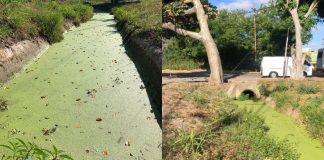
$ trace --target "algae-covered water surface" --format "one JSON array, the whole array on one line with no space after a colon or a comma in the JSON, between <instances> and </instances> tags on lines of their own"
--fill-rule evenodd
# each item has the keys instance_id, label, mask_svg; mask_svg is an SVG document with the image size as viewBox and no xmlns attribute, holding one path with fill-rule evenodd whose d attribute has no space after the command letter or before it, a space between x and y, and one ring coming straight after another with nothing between
<instances>
[{"instance_id":1,"label":"algae-covered water surface","mask_svg":"<svg viewBox=\"0 0 324 160\"><path fill-rule=\"evenodd\" d=\"M319 141L314 139L310 137L306 130L302 127L297 125L292 118L282 113L277 112L272 108L268 106L264 105L260 102L246 101L237 101L237 103L240 107L251 111L259 115L265 119L265 123L270 129L269 134L280 139L287 139L297 150L300 154L300 160L320 160L324 159L324 148Z\"/></svg>"},{"instance_id":2,"label":"algae-covered water surface","mask_svg":"<svg viewBox=\"0 0 324 160\"><path fill-rule=\"evenodd\" d=\"M111 14L98 13L90 21L65 33L63 41L53 45L38 59L15 78L3 86L0 91L0 96L8 101L8 110L0 113L0 143L5 144L10 140L18 138L34 142L47 149L53 144L70 154L75 159L161 159L161 130L155 118L143 83L133 63L126 54L123 46L121 37L114 27L115 23ZM0 148L0 155L6 153L6 149ZM55 128L52 132L43 132Z\"/></svg>"}]
</instances>

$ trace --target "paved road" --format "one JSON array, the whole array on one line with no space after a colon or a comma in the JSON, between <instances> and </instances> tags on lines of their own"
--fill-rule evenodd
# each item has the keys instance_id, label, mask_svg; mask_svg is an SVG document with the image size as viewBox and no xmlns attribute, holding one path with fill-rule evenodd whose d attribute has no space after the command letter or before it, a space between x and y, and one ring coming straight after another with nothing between
<instances>
[{"instance_id":1,"label":"paved road","mask_svg":"<svg viewBox=\"0 0 324 160\"><path fill-rule=\"evenodd\" d=\"M163 71L162 78L162 84L165 85L169 83L173 83L192 82L208 82L209 72L205 70L181 71L174 71L166 70L168 71ZM253 82L257 81L261 79L267 79L262 77L261 77L260 73L256 72L238 73L229 73L225 72L224 75L225 80L230 82L237 81L244 81L249 82L249 81ZM314 75L311 77L306 77L309 79L323 79L324 81L324 73L322 72L314 72Z\"/></svg>"},{"instance_id":2,"label":"paved road","mask_svg":"<svg viewBox=\"0 0 324 160\"><path fill-rule=\"evenodd\" d=\"M109 159L113 160L144 159L154 160L162 159L162 132L156 120L146 91L137 69L125 52L120 34L115 29L115 22L112 15L101 13L95 15L90 21L66 33L63 41L53 45L34 63L0 90L0 96L9 101L8 111L0 112L0 144L16 138L21 138L28 141L32 141L48 149L53 143L59 148L68 152L77 160L94 160ZM52 128L56 128L55 132L45 135L43 131ZM6 152L4 148L0 148L0 155Z\"/></svg>"}]
</instances>

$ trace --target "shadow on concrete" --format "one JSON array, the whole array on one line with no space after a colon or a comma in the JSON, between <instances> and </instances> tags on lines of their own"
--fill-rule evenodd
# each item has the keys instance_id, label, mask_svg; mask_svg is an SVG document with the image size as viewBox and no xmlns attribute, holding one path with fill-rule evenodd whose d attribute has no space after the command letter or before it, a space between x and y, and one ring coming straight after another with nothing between
<instances>
[{"instance_id":1,"label":"shadow on concrete","mask_svg":"<svg viewBox=\"0 0 324 160\"><path fill-rule=\"evenodd\" d=\"M208 71L193 71L189 73L164 73L163 72L162 77L167 78L171 78L188 79L196 79L189 82L203 82L206 80L198 80L201 78L208 78L210 74L210 72ZM241 75L243 73L239 72L234 73L224 72L224 82L228 82L228 80L236 77Z\"/></svg>"},{"instance_id":2,"label":"shadow on concrete","mask_svg":"<svg viewBox=\"0 0 324 160\"><path fill-rule=\"evenodd\" d=\"M161 71L152 66L148 57L142 56L145 54L139 54L144 51L142 51L136 46L131 44L131 43L127 43L122 45L126 48L126 52L128 56L133 61L140 76L145 86L145 88L149 98L151 106L151 112L155 114L156 119L159 126L162 130L162 88ZM116 4L106 3L101 4L93 5L94 11L97 13L111 13L113 8L117 6L123 5L127 3L139 3L137 2L126 2L124 3L120 3ZM124 40L129 38L122 35ZM111 27L118 27L115 25L108 25ZM143 87L139 86L137 87L141 88Z\"/></svg>"},{"instance_id":3,"label":"shadow on concrete","mask_svg":"<svg viewBox=\"0 0 324 160\"><path fill-rule=\"evenodd\" d=\"M148 95L152 109L151 112L154 113L158 123L161 129L162 129L162 86L161 73L154 68L150 62L150 60L146 57L139 53L140 52L141 52L137 47L132 45L129 42L129 44L125 46L126 51L127 55L129 56L134 63L141 78L145 86L146 91Z\"/></svg>"}]
</instances>

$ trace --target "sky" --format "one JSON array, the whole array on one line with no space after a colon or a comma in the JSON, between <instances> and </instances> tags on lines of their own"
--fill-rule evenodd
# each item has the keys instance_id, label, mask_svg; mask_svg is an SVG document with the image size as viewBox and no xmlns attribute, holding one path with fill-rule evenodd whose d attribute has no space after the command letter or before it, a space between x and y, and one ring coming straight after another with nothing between
<instances>
[{"instance_id":1,"label":"sky","mask_svg":"<svg viewBox=\"0 0 324 160\"><path fill-rule=\"evenodd\" d=\"M268 3L269 0L209 0L210 3L216 6L220 9L229 9L233 10L238 9L250 10L252 8L258 8L261 4ZM312 31L313 39L308 43L310 44L306 44L302 47L307 48L311 48L315 50L316 51L320 48L324 48L324 23L319 23Z\"/></svg>"}]
</instances>

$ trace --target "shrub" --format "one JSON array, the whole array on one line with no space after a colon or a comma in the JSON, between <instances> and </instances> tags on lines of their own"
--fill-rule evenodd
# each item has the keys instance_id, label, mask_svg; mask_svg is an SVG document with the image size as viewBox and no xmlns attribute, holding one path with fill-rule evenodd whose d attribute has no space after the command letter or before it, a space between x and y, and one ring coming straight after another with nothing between
<instances>
[{"instance_id":1,"label":"shrub","mask_svg":"<svg viewBox=\"0 0 324 160\"><path fill-rule=\"evenodd\" d=\"M68 6L62 6L61 11L65 19L68 19L73 21L74 25L79 26L81 22L81 19L79 15L71 6L67 5Z\"/></svg>"},{"instance_id":2,"label":"shrub","mask_svg":"<svg viewBox=\"0 0 324 160\"><path fill-rule=\"evenodd\" d=\"M317 86L307 86L304 84L300 84L297 89L298 93L303 94L315 94L319 92L320 92L320 88Z\"/></svg>"},{"instance_id":3,"label":"shrub","mask_svg":"<svg viewBox=\"0 0 324 160\"><path fill-rule=\"evenodd\" d=\"M310 100L305 106L301 107L301 112L306 125L306 128L310 133L313 137L320 139L321 142L323 146L324 144L324 107L323 103L324 101L324 96L320 96L322 97L316 97Z\"/></svg>"},{"instance_id":4,"label":"shrub","mask_svg":"<svg viewBox=\"0 0 324 160\"><path fill-rule=\"evenodd\" d=\"M53 43L61 41L63 38L63 34L64 30L63 25L64 27L64 19L62 15L57 13L48 13L50 14L45 14L37 15L36 19L38 23L41 28L41 35L45 36L51 44L52 43Z\"/></svg>"},{"instance_id":5,"label":"shrub","mask_svg":"<svg viewBox=\"0 0 324 160\"><path fill-rule=\"evenodd\" d=\"M57 42L63 39L64 19L68 19L72 20L77 27L80 23L88 20L92 17L93 13L92 7L82 4L78 1L40 1L20 0L18 1L9 1L5 2L6 7L0 6L0 40L11 37L21 40L22 39L26 39L40 35L46 37L49 41L51 43Z\"/></svg>"},{"instance_id":6,"label":"shrub","mask_svg":"<svg viewBox=\"0 0 324 160\"><path fill-rule=\"evenodd\" d=\"M264 96L268 97L270 94L270 92L265 84L262 84L258 86L258 89L261 95Z\"/></svg>"},{"instance_id":7,"label":"shrub","mask_svg":"<svg viewBox=\"0 0 324 160\"><path fill-rule=\"evenodd\" d=\"M80 18L81 22L85 22L92 18L93 14L93 8L90 6L85 5L81 4L76 4L74 5L73 6L73 10L77 13Z\"/></svg>"}]
</instances>

